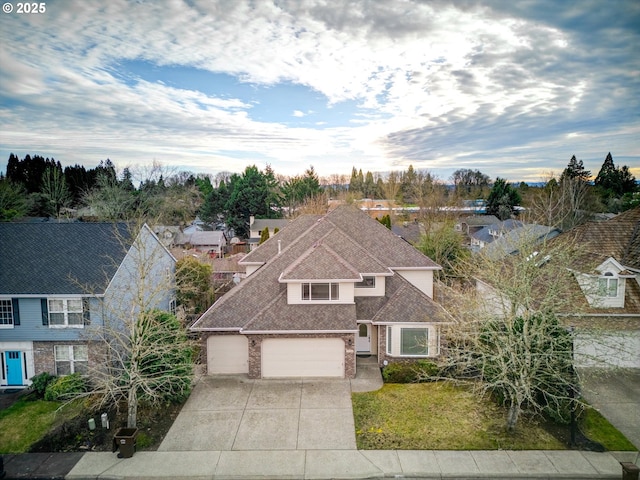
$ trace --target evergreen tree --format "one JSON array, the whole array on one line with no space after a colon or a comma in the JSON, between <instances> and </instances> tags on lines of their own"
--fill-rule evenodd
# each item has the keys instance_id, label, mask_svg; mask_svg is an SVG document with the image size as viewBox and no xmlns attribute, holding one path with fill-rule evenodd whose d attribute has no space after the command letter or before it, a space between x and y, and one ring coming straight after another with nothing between
<instances>
[{"instance_id":1,"label":"evergreen tree","mask_svg":"<svg viewBox=\"0 0 640 480\"><path fill-rule=\"evenodd\" d=\"M591 176L591 171L585 169L582 160L577 160L574 154L570 160L567 166L563 172L561 176L561 181L565 178L576 179L581 180L586 182Z\"/></svg>"},{"instance_id":2,"label":"evergreen tree","mask_svg":"<svg viewBox=\"0 0 640 480\"><path fill-rule=\"evenodd\" d=\"M603 197L620 197L626 193L630 192L634 192L636 188L634 176L630 172L626 165L621 168L615 167L611 153L608 153L602 166L595 180L595 185L601 189Z\"/></svg>"},{"instance_id":3,"label":"evergreen tree","mask_svg":"<svg viewBox=\"0 0 640 480\"><path fill-rule=\"evenodd\" d=\"M365 177L363 188L363 194L365 198L375 198L375 192L376 186L374 182L373 175L370 171L367 171Z\"/></svg>"},{"instance_id":4,"label":"evergreen tree","mask_svg":"<svg viewBox=\"0 0 640 480\"><path fill-rule=\"evenodd\" d=\"M489 194L487 201L486 213L490 215L494 215L503 220L510 218L514 211L514 207L520 204L521 200L520 193L505 181L507 180L501 178L497 178Z\"/></svg>"},{"instance_id":5,"label":"evergreen tree","mask_svg":"<svg viewBox=\"0 0 640 480\"><path fill-rule=\"evenodd\" d=\"M364 181L361 169L358 173L357 168L353 167L351 176L349 184L349 192L357 193L362 194L364 187Z\"/></svg>"},{"instance_id":6,"label":"evergreen tree","mask_svg":"<svg viewBox=\"0 0 640 480\"><path fill-rule=\"evenodd\" d=\"M227 218L228 226L234 229L236 235L246 237L249 232L248 227L249 217L253 215L258 218L276 218L281 214L277 211L274 211L270 205L271 192L269 190L269 185L265 176L256 166L248 166L241 176L235 175L231 176L232 189L228 200L226 204Z\"/></svg>"},{"instance_id":7,"label":"evergreen tree","mask_svg":"<svg viewBox=\"0 0 640 480\"><path fill-rule=\"evenodd\" d=\"M265 227L261 232L259 243L259 245L263 243L269 239L270 237L269 231L268 227Z\"/></svg>"}]
</instances>

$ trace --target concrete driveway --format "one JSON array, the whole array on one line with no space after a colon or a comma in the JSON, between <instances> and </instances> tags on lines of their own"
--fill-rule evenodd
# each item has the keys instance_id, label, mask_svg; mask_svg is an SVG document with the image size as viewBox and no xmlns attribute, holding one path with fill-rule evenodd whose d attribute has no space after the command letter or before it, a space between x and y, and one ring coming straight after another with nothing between
<instances>
[{"instance_id":1,"label":"concrete driveway","mask_svg":"<svg viewBox=\"0 0 640 480\"><path fill-rule=\"evenodd\" d=\"M158 450L163 451L210 451L257 450L354 450L356 446L351 398L351 386L349 380L299 379L293 380L251 380L241 376L206 377L200 379Z\"/></svg>"},{"instance_id":2,"label":"concrete driveway","mask_svg":"<svg viewBox=\"0 0 640 480\"><path fill-rule=\"evenodd\" d=\"M623 369L610 372L606 375L593 376L585 375L586 381L582 392L586 400L593 406L633 443L636 448L640 448L640 369Z\"/></svg>"}]
</instances>

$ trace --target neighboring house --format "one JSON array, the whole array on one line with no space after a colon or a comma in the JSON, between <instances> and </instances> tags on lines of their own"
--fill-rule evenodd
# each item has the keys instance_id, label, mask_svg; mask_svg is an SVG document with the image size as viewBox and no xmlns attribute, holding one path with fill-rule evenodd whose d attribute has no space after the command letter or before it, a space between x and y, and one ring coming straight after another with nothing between
<instances>
[{"instance_id":1,"label":"neighboring house","mask_svg":"<svg viewBox=\"0 0 640 480\"><path fill-rule=\"evenodd\" d=\"M416 244L420 239L421 236L425 234L425 230L424 225L420 224L417 220L410 222L406 221L399 224L392 225L391 231L396 235L412 245Z\"/></svg>"},{"instance_id":2,"label":"neighboring house","mask_svg":"<svg viewBox=\"0 0 640 480\"><path fill-rule=\"evenodd\" d=\"M496 216L492 215L473 215L460 218L456 225L456 230L465 234L469 237L480 230L491 225L497 224L501 221Z\"/></svg>"},{"instance_id":3,"label":"neighboring house","mask_svg":"<svg viewBox=\"0 0 640 480\"><path fill-rule=\"evenodd\" d=\"M581 353L594 353L595 349L600 349L599 356L605 355L609 363L616 366L640 368L640 206L620 214L608 221L590 222L577 227L566 234L574 236L583 255L574 264L571 270L576 281L576 286L582 294L583 305L576 305L576 311L580 311L580 317L567 320L580 326L597 327L608 337L607 345L591 346L587 334L578 337L576 345L577 356Z\"/></svg>"},{"instance_id":4,"label":"neighboring house","mask_svg":"<svg viewBox=\"0 0 640 480\"><path fill-rule=\"evenodd\" d=\"M534 224L524 224L524 225L514 228L501 235L496 231L498 235L493 241L482 248L482 251L491 258L498 260L510 255L517 254L521 245L526 244L536 244L553 239L562 233L560 230L554 227L550 227Z\"/></svg>"},{"instance_id":5,"label":"neighboring house","mask_svg":"<svg viewBox=\"0 0 640 480\"><path fill-rule=\"evenodd\" d=\"M640 206L621 214L608 221L589 222L564 233L552 242L567 239L578 249L578 255L568 267L567 281L571 282L562 294L567 296L560 311L554 312L564 320L565 325L575 327L575 356L578 367L612 367L640 368ZM497 291L489 284L479 278L476 283L477 292L485 299L485 305L498 314L504 306ZM542 269L547 262L554 262L553 255L538 259L533 254L531 258ZM546 285L538 285L534 287L543 289Z\"/></svg>"},{"instance_id":6,"label":"neighboring house","mask_svg":"<svg viewBox=\"0 0 640 480\"><path fill-rule=\"evenodd\" d=\"M469 234L471 249L473 251L477 251L490 243L503 236L507 233L517 228L523 227L524 223L516 220L510 219L503 221L499 221L496 217L490 216L496 218L496 222L483 227Z\"/></svg>"},{"instance_id":7,"label":"neighboring house","mask_svg":"<svg viewBox=\"0 0 640 480\"><path fill-rule=\"evenodd\" d=\"M200 252L205 252L210 254L214 254L219 257L223 256L226 251L227 243L227 239L223 231L197 231L189 235L185 235L185 244L190 244L195 249Z\"/></svg>"},{"instance_id":8,"label":"neighboring house","mask_svg":"<svg viewBox=\"0 0 640 480\"><path fill-rule=\"evenodd\" d=\"M199 231L203 231L207 229L207 224L203 221L197 216L190 226L188 226L183 229L183 233L188 236L195 232Z\"/></svg>"},{"instance_id":9,"label":"neighboring house","mask_svg":"<svg viewBox=\"0 0 640 480\"><path fill-rule=\"evenodd\" d=\"M104 346L88 333L94 328L100 328L106 320L115 321L120 311L134 316L132 297L140 292L139 285L147 285L145 300L152 307L169 310L174 306L174 292L170 288L175 270L175 260L146 224L134 240L125 224L87 223L48 223L42 224L0 223L0 358L1 370L0 387L27 387L34 375L44 372L60 375L78 372L83 373L96 362ZM165 288L159 290L160 282L164 282Z\"/></svg>"},{"instance_id":10,"label":"neighboring house","mask_svg":"<svg viewBox=\"0 0 640 480\"><path fill-rule=\"evenodd\" d=\"M270 236L272 236L275 229L282 230L289 222L289 220L283 219L257 219L253 216L250 216L249 227L250 231L249 244L250 249L252 250L258 246L262 233L265 228L268 228Z\"/></svg>"},{"instance_id":11,"label":"neighboring house","mask_svg":"<svg viewBox=\"0 0 640 480\"><path fill-rule=\"evenodd\" d=\"M153 227L153 231L163 244L165 247L170 248L180 244L180 240L182 236L181 230L179 226L171 226L157 225Z\"/></svg>"},{"instance_id":12,"label":"neighboring house","mask_svg":"<svg viewBox=\"0 0 640 480\"><path fill-rule=\"evenodd\" d=\"M304 215L292 221L276 235L250 253L240 263L247 268L247 278L212 305L190 329L202 335L209 374L247 374L251 378L294 377L354 377L356 372L356 354L375 355L380 366L395 361L438 357L440 353L440 326L449 318L443 308L433 300L433 272L442 268L363 212L351 206L341 206L324 216Z\"/></svg>"}]
</instances>

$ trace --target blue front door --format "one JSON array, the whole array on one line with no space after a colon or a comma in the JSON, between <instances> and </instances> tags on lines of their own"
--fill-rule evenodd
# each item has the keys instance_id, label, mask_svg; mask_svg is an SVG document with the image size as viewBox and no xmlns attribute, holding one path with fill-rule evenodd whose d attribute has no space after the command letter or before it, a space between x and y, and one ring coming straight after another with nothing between
<instances>
[{"instance_id":1,"label":"blue front door","mask_svg":"<svg viewBox=\"0 0 640 480\"><path fill-rule=\"evenodd\" d=\"M23 377L21 357L22 356L20 351L6 351L5 354L5 360L7 372L7 385L23 385Z\"/></svg>"}]
</instances>

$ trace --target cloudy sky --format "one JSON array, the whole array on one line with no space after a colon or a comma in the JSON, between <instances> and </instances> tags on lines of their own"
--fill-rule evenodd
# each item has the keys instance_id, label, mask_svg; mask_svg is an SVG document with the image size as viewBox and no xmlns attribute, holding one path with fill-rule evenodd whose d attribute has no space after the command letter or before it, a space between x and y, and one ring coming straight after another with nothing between
<instances>
[{"instance_id":1,"label":"cloudy sky","mask_svg":"<svg viewBox=\"0 0 640 480\"><path fill-rule=\"evenodd\" d=\"M173 0L161 1L47 0L43 13L18 13L18 2L5 2L0 18L0 171L5 171L9 153L51 156L65 165L77 163L90 167L109 157L120 169L159 162L174 169L206 173L240 172L248 165L271 165L278 174L296 175L312 164L321 175L350 172L352 166L375 172L415 166L447 179L457 168L470 168L513 180L539 181L547 171L560 171L574 154L596 173L610 150L617 165L629 165L640 178L640 4L637 0L523 0L519 1L317 0Z\"/></svg>"}]
</instances>

